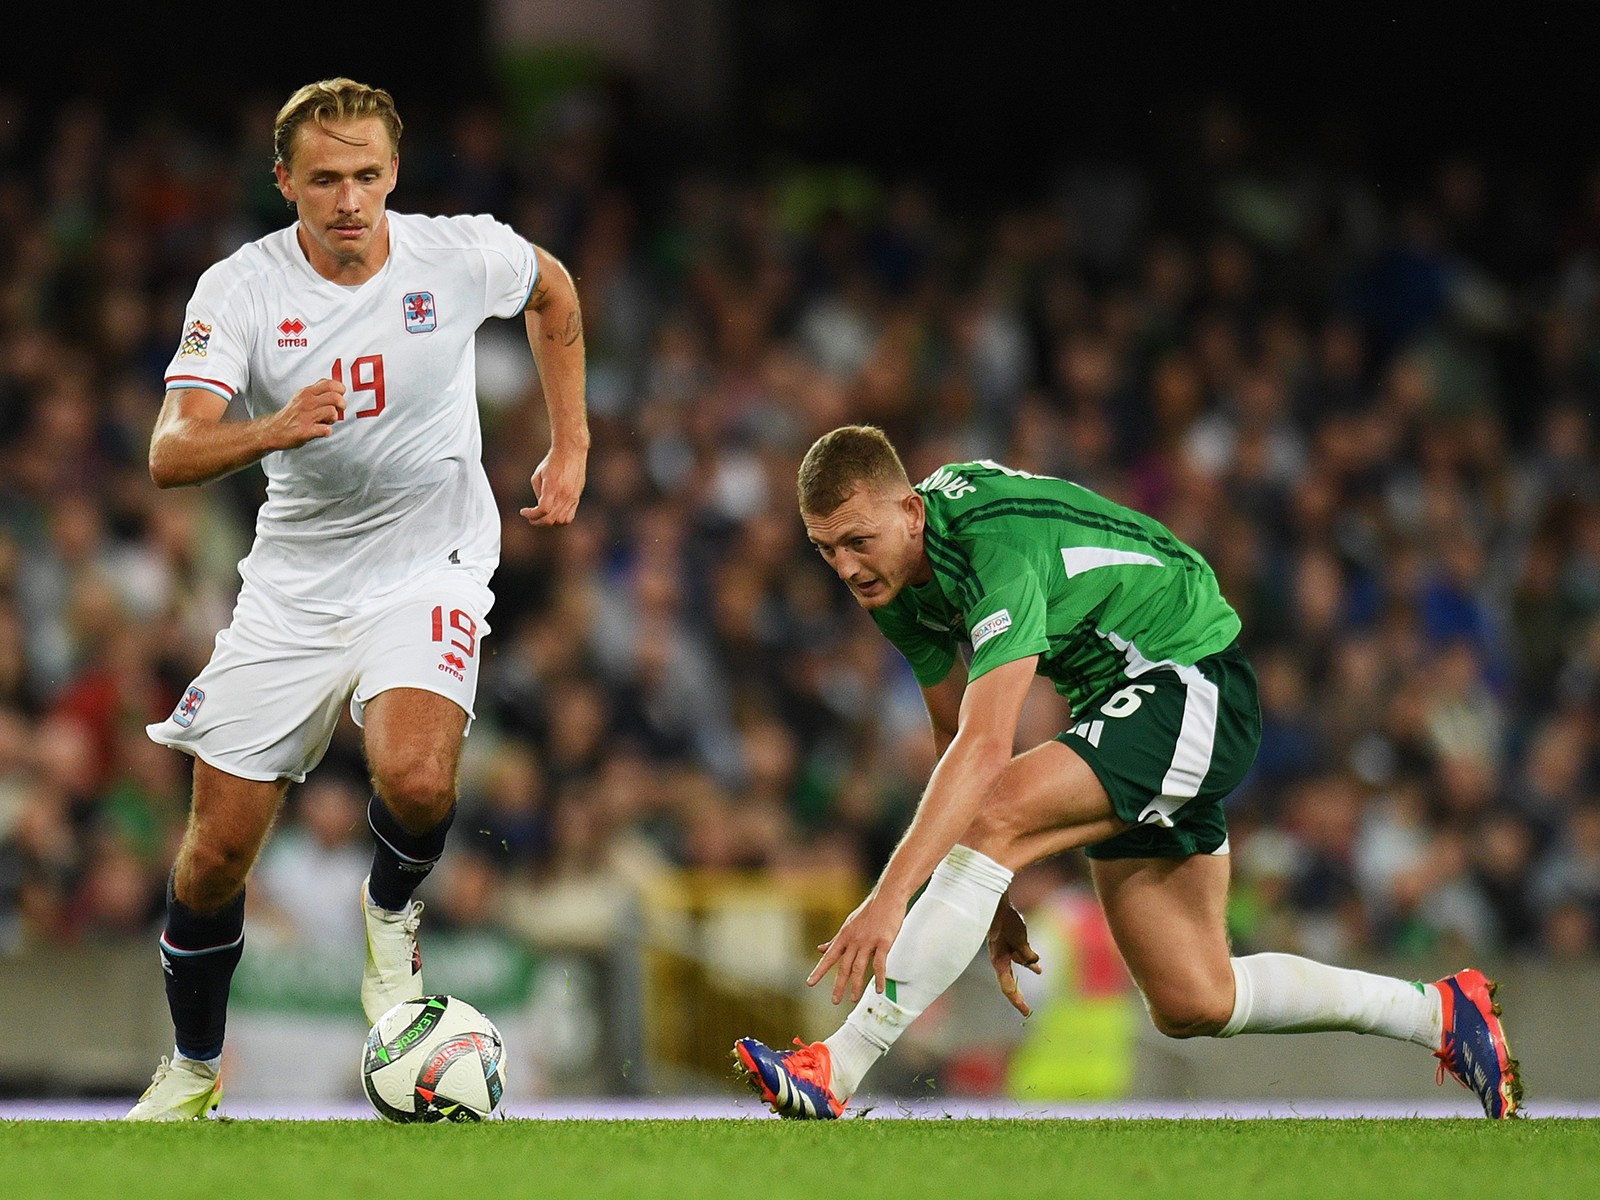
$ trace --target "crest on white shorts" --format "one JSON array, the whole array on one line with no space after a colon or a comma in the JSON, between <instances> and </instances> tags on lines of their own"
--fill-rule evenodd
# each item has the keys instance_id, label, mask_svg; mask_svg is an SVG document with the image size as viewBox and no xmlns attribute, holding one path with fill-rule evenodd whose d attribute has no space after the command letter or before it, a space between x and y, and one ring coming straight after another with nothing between
<instances>
[{"instance_id":1,"label":"crest on white shorts","mask_svg":"<svg viewBox=\"0 0 1600 1200\"><path fill-rule=\"evenodd\" d=\"M172 713L171 720L175 723L186 728L191 726L205 698L204 691L194 686L190 686Z\"/></svg>"}]
</instances>

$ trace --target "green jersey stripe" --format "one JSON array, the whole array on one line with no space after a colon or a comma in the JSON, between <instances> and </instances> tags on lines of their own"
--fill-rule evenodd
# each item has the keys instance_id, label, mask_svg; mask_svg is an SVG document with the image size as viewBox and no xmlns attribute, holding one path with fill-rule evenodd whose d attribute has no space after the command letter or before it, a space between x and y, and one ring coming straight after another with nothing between
<instances>
[{"instance_id":1,"label":"green jersey stripe","mask_svg":"<svg viewBox=\"0 0 1600 1200\"><path fill-rule=\"evenodd\" d=\"M956 601L964 610L977 602L982 594L981 582L971 567L970 561L958 545L929 528L925 528L924 543L931 559L937 559L951 577L950 581L956 589Z\"/></svg>"},{"instance_id":2,"label":"green jersey stripe","mask_svg":"<svg viewBox=\"0 0 1600 1200\"><path fill-rule=\"evenodd\" d=\"M1026 498L1010 497L989 502L962 514L950 522L947 532L954 537L980 522L1012 516L1055 518L1105 532L1115 533L1159 550L1182 565L1191 569L1197 566L1193 554L1174 539L1165 537L1137 523L1086 510L1066 501L1047 498Z\"/></svg>"},{"instance_id":3,"label":"green jersey stripe","mask_svg":"<svg viewBox=\"0 0 1600 1200\"><path fill-rule=\"evenodd\" d=\"M954 605L960 606L960 583L972 573L969 565L950 544L928 533L925 537L925 549L932 564L944 581L948 582L952 593L951 600Z\"/></svg>"}]
</instances>

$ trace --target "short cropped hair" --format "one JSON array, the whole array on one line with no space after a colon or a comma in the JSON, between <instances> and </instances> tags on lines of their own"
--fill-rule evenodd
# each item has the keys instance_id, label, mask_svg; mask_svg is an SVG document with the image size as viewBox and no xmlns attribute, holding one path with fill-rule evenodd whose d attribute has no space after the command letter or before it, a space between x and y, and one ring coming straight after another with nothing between
<instances>
[{"instance_id":1,"label":"short cropped hair","mask_svg":"<svg viewBox=\"0 0 1600 1200\"><path fill-rule=\"evenodd\" d=\"M297 131L311 121L324 127L331 123L378 117L389 133L392 154L397 152L402 130L402 124L390 93L341 77L307 84L296 91L280 109L274 123L274 162L289 167Z\"/></svg>"},{"instance_id":2,"label":"short cropped hair","mask_svg":"<svg viewBox=\"0 0 1600 1200\"><path fill-rule=\"evenodd\" d=\"M798 495L800 512L813 516L828 516L860 489L910 489L910 483L900 457L881 429L870 425L852 425L837 428L818 439L805 455L798 472Z\"/></svg>"}]
</instances>

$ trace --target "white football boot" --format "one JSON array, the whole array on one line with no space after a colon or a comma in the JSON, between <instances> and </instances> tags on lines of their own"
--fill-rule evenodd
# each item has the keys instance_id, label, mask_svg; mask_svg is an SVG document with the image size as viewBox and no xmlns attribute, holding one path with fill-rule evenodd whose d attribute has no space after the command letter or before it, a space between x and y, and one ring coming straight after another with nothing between
<instances>
[{"instance_id":1,"label":"white football boot","mask_svg":"<svg viewBox=\"0 0 1600 1200\"><path fill-rule=\"evenodd\" d=\"M393 912L371 902L364 879L361 892L366 934L366 959L361 991L362 1006L369 1023L374 1023L394 1005L424 995L418 932L424 903L413 898L402 911Z\"/></svg>"},{"instance_id":2,"label":"white football boot","mask_svg":"<svg viewBox=\"0 0 1600 1200\"><path fill-rule=\"evenodd\" d=\"M223 1092L219 1072L200 1062L182 1058L174 1060L163 1057L152 1078L152 1082L124 1119L131 1121L148 1122L172 1122L202 1119L219 1107Z\"/></svg>"}]
</instances>

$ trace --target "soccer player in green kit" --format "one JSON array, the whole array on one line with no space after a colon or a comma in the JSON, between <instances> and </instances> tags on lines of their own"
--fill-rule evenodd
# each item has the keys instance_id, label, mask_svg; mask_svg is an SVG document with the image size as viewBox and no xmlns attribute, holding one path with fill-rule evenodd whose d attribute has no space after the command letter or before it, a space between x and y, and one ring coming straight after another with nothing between
<instances>
[{"instance_id":1,"label":"soccer player in green kit","mask_svg":"<svg viewBox=\"0 0 1600 1200\"><path fill-rule=\"evenodd\" d=\"M1222 801L1248 772L1260 739L1255 675L1236 642L1241 625L1204 560L1157 521L1071 483L983 462L948 464L914 488L887 437L872 426L845 426L820 437L800 465L798 502L810 540L913 668L926 702L940 758L911 823L870 894L825 947L808 985L837 967L832 1000L856 1002L843 1027L824 1041L782 1051L742 1038L734 1050L752 1085L780 1116L837 1118L866 1073L911 1022L956 979L985 941L1003 993L1026 1016L1013 967L1041 970L1007 890L1015 871L1062 851L1084 846L1110 928L1158 1030L1171 1037L1326 1031L1369 1033L1422 1045L1498 1119L1517 1115L1522 1087L1492 997L1494 985L1475 969L1423 985L1274 953L1232 958L1224 925L1230 861ZM1013 754L1019 717L1034 674L1045 675L1072 702L1073 726L1045 744Z\"/></svg>"}]
</instances>

